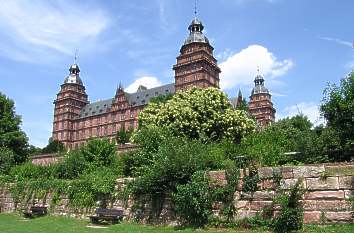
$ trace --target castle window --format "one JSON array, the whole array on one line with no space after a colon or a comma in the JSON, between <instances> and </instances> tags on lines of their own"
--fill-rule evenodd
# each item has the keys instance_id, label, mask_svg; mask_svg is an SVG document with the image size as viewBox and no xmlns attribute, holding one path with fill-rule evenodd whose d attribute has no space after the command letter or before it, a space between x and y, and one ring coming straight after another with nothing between
<instances>
[{"instance_id":1,"label":"castle window","mask_svg":"<svg viewBox=\"0 0 354 233\"><path fill-rule=\"evenodd\" d=\"M158 92L155 92L155 96L159 95L158 94Z\"/></svg>"},{"instance_id":2,"label":"castle window","mask_svg":"<svg viewBox=\"0 0 354 233\"><path fill-rule=\"evenodd\" d=\"M143 105L145 102L144 98L141 102Z\"/></svg>"}]
</instances>

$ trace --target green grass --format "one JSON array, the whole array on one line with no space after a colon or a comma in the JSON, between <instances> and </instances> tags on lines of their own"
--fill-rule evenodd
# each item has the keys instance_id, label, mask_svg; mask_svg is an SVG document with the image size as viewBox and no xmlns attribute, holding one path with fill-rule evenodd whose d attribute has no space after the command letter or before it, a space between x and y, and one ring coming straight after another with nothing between
<instances>
[{"instance_id":1,"label":"green grass","mask_svg":"<svg viewBox=\"0 0 354 233\"><path fill-rule=\"evenodd\" d=\"M259 230L261 229L253 230L241 230L227 229L223 230L219 229L199 230L186 229L182 230L176 230L172 227L165 227L161 226L157 227L153 226L128 223L124 223L113 225L104 225L107 229L96 229L88 228L89 222L86 220L81 220L65 217L56 217L50 216L26 220L17 215L9 214L0 214L0 233L42 233L46 232L67 233L90 233L94 232L105 233L113 232L128 233L190 233L221 233L225 232L230 233L234 232L251 233L269 233L269 231ZM318 226L307 226L303 232L310 233L318 233L323 232L343 233L354 232L354 224L348 225L340 225Z\"/></svg>"}]
</instances>

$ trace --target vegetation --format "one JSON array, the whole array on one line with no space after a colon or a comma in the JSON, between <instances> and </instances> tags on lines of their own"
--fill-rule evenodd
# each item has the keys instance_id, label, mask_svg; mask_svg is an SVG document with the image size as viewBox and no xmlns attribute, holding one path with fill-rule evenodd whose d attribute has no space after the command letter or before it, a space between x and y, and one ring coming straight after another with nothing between
<instances>
[{"instance_id":1,"label":"vegetation","mask_svg":"<svg viewBox=\"0 0 354 233\"><path fill-rule=\"evenodd\" d=\"M322 114L327 122L327 128L326 130L327 138L332 138L329 145L327 146L330 156L337 160L349 160L354 154L354 122L353 118L354 100L354 72L351 72L347 77L341 80L339 87L334 84L328 84L328 87L324 90L324 95L320 109Z\"/></svg>"},{"instance_id":2,"label":"vegetation","mask_svg":"<svg viewBox=\"0 0 354 233\"><path fill-rule=\"evenodd\" d=\"M73 209L82 211L97 206L97 200L104 205L115 198L114 191L116 180L122 172L116 154L115 145L107 140L92 140L78 150L71 151L66 154L64 160L56 164L46 167L33 165L32 163L26 163L11 168L9 174L6 178L7 182L14 183L10 187L11 192L14 199L18 204L19 209L35 199L43 199L50 192L53 196L51 206L53 207L61 202L61 196L65 195L70 199L69 204Z\"/></svg>"},{"instance_id":3,"label":"vegetation","mask_svg":"<svg viewBox=\"0 0 354 233\"><path fill-rule=\"evenodd\" d=\"M219 90L214 88L202 89L194 88L190 90L182 92L178 92L169 100L165 102L151 103L139 116L140 127L144 127L148 125L155 125L161 127L167 127L175 136L185 136L191 139L207 138L216 141L226 138L236 142L240 141L242 137L255 130L255 123L253 119L249 117L245 111L239 110L233 110L225 94Z\"/></svg>"},{"instance_id":4,"label":"vegetation","mask_svg":"<svg viewBox=\"0 0 354 233\"><path fill-rule=\"evenodd\" d=\"M20 116L16 115L15 110L15 106L13 101L0 92L0 147L1 151L0 156L1 167L5 166L6 167L25 162L27 158L28 146L28 140L24 132L20 128L21 120ZM0 170L0 173L5 171Z\"/></svg>"},{"instance_id":5,"label":"vegetation","mask_svg":"<svg viewBox=\"0 0 354 233\"><path fill-rule=\"evenodd\" d=\"M59 141L55 140L50 140L47 146L45 147L40 151L39 152L43 154L57 153L61 153L65 152L65 147L63 143Z\"/></svg>"},{"instance_id":6,"label":"vegetation","mask_svg":"<svg viewBox=\"0 0 354 233\"><path fill-rule=\"evenodd\" d=\"M275 200L275 204L279 204L281 209L279 215L275 217L272 221L271 227L272 227L275 233L280 233L293 232L299 230L303 228L303 208L300 202L301 198L304 193L304 191L301 185L302 181L300 178L290 190L289 193L282 191Z\"/></svg>"}]
</instances>

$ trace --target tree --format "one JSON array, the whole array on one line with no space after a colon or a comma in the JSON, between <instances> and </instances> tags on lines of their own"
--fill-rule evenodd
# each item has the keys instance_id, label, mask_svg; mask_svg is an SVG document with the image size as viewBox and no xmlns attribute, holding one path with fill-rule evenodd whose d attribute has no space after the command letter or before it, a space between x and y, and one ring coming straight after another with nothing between
<instances>
[{"instance_id":1,"label":"tree","mask_svg":"<svg viewBox=\"0 0 354 233\"><path fill-rule=\"evenodd\" d=\"M13 151L7 148L1 147L0 148L0 173L7 174L10 170L15 161L14 160L14 155Z\"/></svg>"},{"instance_id":2,"label":"tree","mask_svg":"<svg viewBox=\"0 0 354 233\"><path fill-rule=\"evenodd\" d=\"M182 92L178 92L169 100L165 102L155 103L150 103L139 116L140 127L145 127L148 125L155 125L159 127L166 127L177 136L186 136L192 139L206 138L214 140L219 140L225 138L229 138L238 143L241 138L255 129L255 122L248 115L245 111L237 110L233 110L226 95L216 88L200 89L195 88Z\"/></svg>"},{"instance_id":3,"label":"tree","mask_svg":"<svg viewBox=\"0 0 354 233\"><path fill-rule=\"evenodd\" d=\"M333 130L332 134L333 133L337 134L340 140L339 145L336 146L339 150L339 153L343 155L343 159L349 159L354 153L354 114L354 72L351 72L348 76L340 81L340 86L333 84L328 84L328 85L324 92L324 96L320 108L321 113L327 121L327 126Z\"/></svg>"},{"instance_id":4,"label":"tree","mask_svg":"<svg viewBox=\"0 0 354 233\"><path fill-rule=\"evenodd\" d=\"M0 92L0 147L5 147L13 151L14 155L14 163L17 164L23 163L27 158L28 139L25 134L20 128L21 120L20 116L16 115L15 110L14 102L10 99Z\"/></svg>"},{"instance_id":5,"label":"tree","mask_svg":"<svg viewBox=\"0 0 354 233\"><path fill-rule=\"evenodd\" d=\"M97 167L102 166L108 166L114 162L116 155L116 148L114 143L110 143L107 139L93 139L88 141L86 145L80 148L80 152L86 161Z\"/></svg>"},{"instance_id":6,"label":"tree","mask_svg":"<svg viewBox=\"0 0 354 233\"><path fill-rule=\"evenodd\" d=\"M44 154L47 153L58 153L63 152L65 151L65 147L63 143L57 140L52 140L54 141L50 141L47 146L42 149L42 153Z\"/></svg>"},{"instance_id":7,"label":"tree","mask_svg":"<svg viewBox=\"0 0 354 233\"><path fill-rule=\"evenodd\" d=\"M127 144L125 143L129 142L131 136L132 130L126 131L124 127L120 127L122 128L117 132L116 139L117 143L120 144Z\"/></svg>"}]
</instances>

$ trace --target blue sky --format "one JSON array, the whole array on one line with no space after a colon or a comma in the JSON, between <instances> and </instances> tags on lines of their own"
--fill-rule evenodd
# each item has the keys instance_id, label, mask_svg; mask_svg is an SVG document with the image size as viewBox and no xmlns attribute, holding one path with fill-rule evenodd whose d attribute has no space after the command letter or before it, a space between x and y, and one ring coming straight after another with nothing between
<instances>
[{"instance_id":1,"label":"blue sky","mask_svg":"<svg viewBox=\"0 0 354 233\"><path fill-rule=\"evenodd\" d=\"M151 87L173 82L172 66L182 44L188 33L187 28L194 15L194 0L145 0L113 1L33 0L0 0L0 90L15 101L17 113L21 115L23 120L22 127L27 134L31 143L37 146L45 146L51 133L53 114L53 101L74 59L75 48L79 50L78 63L81 69L81 76L91 101L113 97L119 81L131 92L140 83ZM258 65L266 81L266 85L272 92L278 118L294 115L299 110L308 116L313 122L318 123L318 106L322 97L322 92L327 82L337 83L354 68L354 50L352 46L354 39L354 1L350 0L218 0L198 0L198 15L205 27L205 33L213 45L215 54L222 70L221 79L222 89L231 96L235 96L239 87L248 98Z\"/></svg>"}]
</instances>

